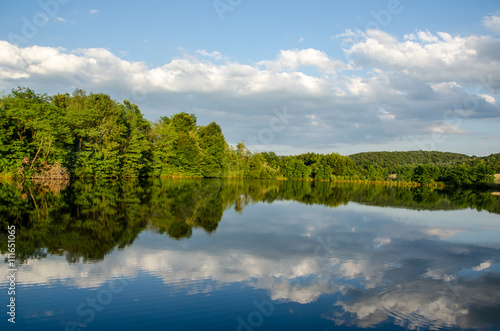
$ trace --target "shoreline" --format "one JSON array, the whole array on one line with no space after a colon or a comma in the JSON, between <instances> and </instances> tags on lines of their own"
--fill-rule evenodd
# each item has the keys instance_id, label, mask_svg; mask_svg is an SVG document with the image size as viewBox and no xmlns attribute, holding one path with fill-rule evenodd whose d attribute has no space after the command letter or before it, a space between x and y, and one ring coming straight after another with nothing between
<instances>
[{"instance_id":1,"label":"shoreline","mask_svg":"<svg viewBox=\"0 0 500 331\"><path fill-rule=\"evenodd\" d=\"M309 179L290 179L281 177L273 179L236 177L232 176L222 177L183 176L179 175L167 176L133 177L110 177L98 178L70 177L69 179L55 178L16 178L16 176L2 176L0 173L0 181L6 181L23 183L27 181L29 182L45 184L59 182L68 182L76 180L86 180L91 181L106 180L104 181L121 180L150 179L193 179L218 179L241 180L263 180L267 181L271 180L282 181L294 181L317 182L343 183L352 184L377 185L382 185L400 187L425 187L437 189L441 189L454 188L458 189L462 188L469 189L473 189L492 190L491 195L500 196L500 183L474 183L470 185L457 186L449 185L443 182L437 182L426 184L422 184L410 181L399 181L395 180L377 181L357 179L340 179L326 180L307 178Z\"/></svg>"}]
</instances>

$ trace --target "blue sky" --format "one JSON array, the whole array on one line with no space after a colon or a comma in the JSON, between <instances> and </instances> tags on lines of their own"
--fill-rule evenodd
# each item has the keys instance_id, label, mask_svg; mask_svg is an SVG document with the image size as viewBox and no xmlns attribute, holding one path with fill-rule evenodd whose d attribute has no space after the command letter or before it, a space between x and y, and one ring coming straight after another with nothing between
<instances>
[{"instance_id":1,"label":"blue sky","mask_svg":"<svg viewBox=\"0 0 500 331\"><path fill-rule=\"evenodd\" d=\"M438 150L480 155L500 152L500 108L498 104L500 80L500 6L497 1L344 1L266 1L262 0L116 1L43 0L39 1L3 1L0 8L0 89L7 93L16 86L28 86L40 93L72 92L77 88L110 94L117 100L129 99L137 104L149 120L182 111L196 114L201 125L214 121L220 124L228 142L234 144L243 140L254 150L273 150L280 154L293 154L311 151L324 153L337 152L344 154L373 150Z\"/></svg>"}]
</instances>

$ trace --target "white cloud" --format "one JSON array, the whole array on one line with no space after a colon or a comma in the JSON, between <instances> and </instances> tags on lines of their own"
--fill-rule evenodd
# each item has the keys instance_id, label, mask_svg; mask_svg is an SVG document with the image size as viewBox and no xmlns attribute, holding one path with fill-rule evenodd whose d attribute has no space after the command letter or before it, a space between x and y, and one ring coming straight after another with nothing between
<instances>
[{"instance_id":1,"label":"white cloud","mask_svg":"<svg viewBox=\"0 0 500 331\"><path fill-rule=\"evenodd\" d=\"M94 14L98 14L99 12L100 11L96 9L92 9L88 12L93 15Z\"/></svg>"},{"instance_id":2,"label":"white cloud","mask_svg":"<svg viewBox=\"0 0 500 331\"><path fill-rule=\"evenodd\" d=\"M491 267L492 263L489 261L481 263L479 266L473 268L474 271L482 271L487 269Z\"/></svg>"},{"instance_id":3,"label":"white cloud","mask_svg":"<svg viewBox=\"0 0 500 331\"><path fill-rule=\"evenodd\" d=\"M383 109L379 109L378 111L379 111L378 117L382 120L394 120L396 116L388 112Z\"/></svg>"},{"instance_id":4,"label":"white cloud","mask_svg":"<svg viewBox=\"0 0 500 331\"><path fill-rule=\"evenodd\" d=\"M319 125L318 121L317 121L318 119L316 115L312 114L313 115L306 115L306 117L310 119L310 124L315 126Z\"/></svg>"},{"instance_id":5,"label":"white cloud","mask_svg":"<svg viewBox=\"0 0 500 331\"><path fill-rule=\"evenodd\" d=\"M398 316L394 324L402 326L409 330L430 329L438 329L444 326L466 326L469 312L465 303L461 301L457 302L450 298L443 296L439 291L440 287L433 292L428 290L420 292L413 292L409 293L403 290L378 297L378 296L365 298L361 301L352 303L340 302L336 305L341 305L344 311L351 314L355 314L356 318L352 324L365 328L372 328L384 321L389 316ZM331 318L339 322L342 320L337 318Z\"/></svg>"},{"instance_id":6,"label":"white cloud","mask_svg":"<svg viewBox=\"0 0 500 331\"><path fill-rule=\"evenodd\" d=\"M419 40L424 41L422 42L434 43L439 41L439 38L433 35L428 30L426 31L418 31L417 35Z\"/></svg>"},{"instance_id":7,"label":"white cloud","mask_svg":"<svg viewBox=\"0 0 500 331\"><path fill-rule=\"evenodd\" d=\"M392 71L398 75L413 79L423 80L432 83L454 81L467 86L477 85L480 80L488 77L490 73L500 70L500 62L494 57L493 52L500 50L499 40L489 36L454 37L446 33L438 32L435 36L428 31L424 32L420 31L415 35L407 35L405 41L398 41L390 35L384 32L376 30L370 30L365 33L358 32L358 42L353 43L345 52L359 65L370 66ZM348 40L354 39L349 34Z\"/></svg>"},{"instance_id":8,"label":"white cloud","mask_svg":"<svg viewBox=\"0 0 500 331\"><path fill-rule=\"evenodd\" d=\"M431 126L429 130L433 133L440 134L463 134L466 132L462 130L460 130L458 126L450 123L443 123L443 124Z\"/></svg>"},{"instance_id":9,"label":"white cloud","mask_svg":"<svg viewBox=\"0 0 500 331\"><path fill-rule=\"evenodd\" d=\"M426 233L430 235L439 237L441 240L450 238L461 232L461 230L460 229L446 228L434 228L432 227L427 230L426 229Z\"/></svg>"},{"instance_id":10,"label":"white cloud","mask_svg":"<svg viewBox=\"0 0 500 331\"><path fill-rule=\"evenodd\" d=\"M496 100L493 96L486 94L480 94L479 96L485 100L486 101L494 105L496 104Z\"/></svg>"},{"instance_id":11,"label":"white cloud","mask_svg":"<svg viewBox=\"0 0 500 331\"><path fill-rule=\"evenodd\" d=\"M350 45L345 51L352 61L348 63L331 57L324 51L310 48L304 49L281 50L274 59L267 59L248 64L231 61L217 50L197 50L194 55L185 54L157 67L148 67L145 63L127 61L104 49L87 49L67 50L59 48L33 46L22 48L0 40L0 87L7 90L22 85L49 93L71 92L76 88L109 93L118 100L131 99L138 104L149 119L190 109L197 112L201 121L217 121L222 127L229 142L248 141L266 127L273 116L273 109L286 107L298 119L287 124L286 129L275 135L269 146L277 147L277 152L293 149L333 152L340 145L346 150L353 144L367 143L367 136L371 144L382 144L434 133L469 134L457 127L436 125L450 110L467 114L468 121L499 117L500 109L494 98L500 88L500 77L490 74L500 71L500 40L490 36L475 36L463 37L418 30L401 41L382 31L353 32L349 30L337 37ZM300 122L307 114L314 114L317 118ZM409 139L405 149L419 148ZM266 145L258 141L254 145L267 150ZM134 95L142 95L140 99L134 101Z\"/></svg>"},{"instance_id":12,"label":"white cloud","mask_svg":"<svg viewBox=\"0 0 500 331\"><path fill-rule=\"evenodd\" d=\"M496 15L491 15L483 17L482 22L485 27L490 30L496 33L500 33L500 16Z\"/></svg>"},{"instance_id":13,"label":"white cloud","mask_svg":"<svg viewBox=\"0 0 500 331\"><path fill-rule=\"evenodd\" d=\"M262 61L257 64L264 66L267 70L278 71L289 70L294 71L302 67L310 66L318 69L325 73L333 73L339 70L345 69L346 65L342 61L330 59L325 52L310 48L309 49L297 50L298 49L290 50L281 50L278 59L271 61Z\"/></svg>"},{"instance_id":14,"label":"white cloud","mask_svg":"<svg viewBox=\"0 0 500 331\"><path fill-rule=\"evenodd\" d=\"M63 23L67 23L67 20L61 17L56 17L55 19L59 22Z\"/></svg>"},{"instance_id":15,"label":"white cloud","mask_svg":"<svg viewBox=\"0 0 500 331\"><path fill-rule=\"evenodd\" d=\"M373 240L375 248L380 248L381 246L390 244L391 243L391 239L386 237L377 237Z\"/></svg>"},{"instance_id":16,"label":"white cloud","mask_svg":"<svg viewBox=\"0 0 500 331\"><path fill-rule=\"evenodd\" d=\"M457 277L454 275L448 275L443 268L431 268L427 270L427 272L422 275L425 278L429 278L437 280L442 280L446 282L456 282Z\"/></svg>"},{"instance_id":17,"label":"white cloud","mask_svg":"<svg viewBox=\"0 0 500 331\"><path fill-rule=\"evenodd\" d=\"M210 53L205 50L197 50L196 52L203 56L213 58L213 59L218 60L227 59L227 57L223 56L220 52L216 51L213 51Z\"/></svg>"},{"instance_id":18,"label":"white cloud","mask_svg":"<svg viewBox=\"0 0 500 331\"><path fill-rule=\"evenodd\" d=\"M453 81L448 81L450 82L436 83L430 83L429 86L436 92L440 93L444 93L448 92L452 90L458 90L462 89L462 86Z\"/></svg>"}]
</instances>

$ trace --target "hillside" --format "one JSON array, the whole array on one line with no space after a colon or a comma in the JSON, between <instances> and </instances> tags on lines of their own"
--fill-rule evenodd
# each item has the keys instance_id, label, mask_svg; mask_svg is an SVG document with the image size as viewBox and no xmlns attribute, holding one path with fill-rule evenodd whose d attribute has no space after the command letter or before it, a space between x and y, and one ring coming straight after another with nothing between
<instances>
[{"instance_id":1,"label":"hillside","mask_svg":"<svg viewBox=\"0 0 500 331\"><path fill-rule=\"evenodd\" d=\"M486 164L490 165L495 171L496 173L500 173L500 153L495 153L497 154L492 154L486 157L477 158L480 160L484 160Z\"/></svg>"},{"instance_id":2,"label":"hillside","mask_svg":"<svg viewBox=\"0 0 500 331\"><path fill-rule=\"evenodd\" d=\"M370 165L375 165L392 170L396 170L397 167L406 166L413 166L427 164L438 166L453 166L461 163L470 161L473 158L463 154L447 152L429 151L399 151L395 152L363 152L350 155L350 157L359 168L366 168Z\"/></svg>"}]
</instances>

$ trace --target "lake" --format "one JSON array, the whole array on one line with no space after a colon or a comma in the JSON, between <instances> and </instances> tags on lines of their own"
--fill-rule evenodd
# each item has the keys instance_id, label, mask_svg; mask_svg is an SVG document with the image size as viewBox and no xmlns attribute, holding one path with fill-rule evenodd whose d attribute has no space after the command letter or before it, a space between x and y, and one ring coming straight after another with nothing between
<instances>
[{"instance_id":1,"label":"lake","mask_svg":"<svg viewBox=\"0 0 500 331\"><path fill-rule=\"evenodd\" d=\"M500 329L500 197L486 193L377 185L316 182L203 179L151 179L89 182L82 181L29 184L1 182L0 189L1 250L6 260L0 271L0 296L3 307L1 329L24 330L355 330L370 328L396 330ZM8 226L15 224L15 296L9 294ZM9 301L15 297L15 325L9 321Z\"/></svg>"}]
</instances>

